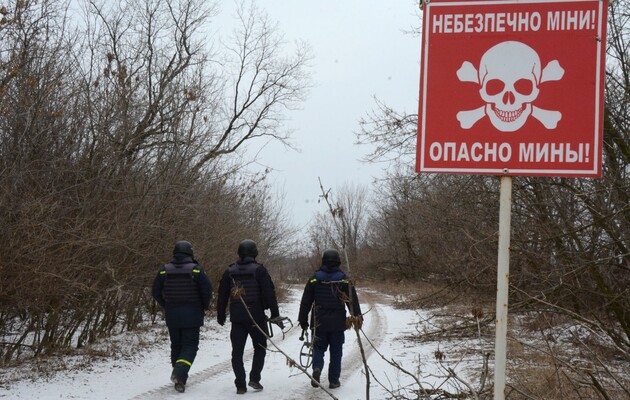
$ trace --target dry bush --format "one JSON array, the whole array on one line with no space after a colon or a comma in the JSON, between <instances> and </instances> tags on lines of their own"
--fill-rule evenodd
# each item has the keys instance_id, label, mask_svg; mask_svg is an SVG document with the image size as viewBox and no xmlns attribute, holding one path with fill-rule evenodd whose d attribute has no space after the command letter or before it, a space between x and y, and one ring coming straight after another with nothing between
<instances>
[{"instance_id":1,"label":"dry bush","mask_svg":"<svg viewBox=\"0 0 630 400\"><path fill-rule=\"evenodd\" d=\"M618 399L627 397L630 380L627 370L629 359L623 349L615 345L605 331L595 330L590 326L576 323L575 319L565 313L546 311L522 311L510 314L508 339L507 398L512 399L562 400L567 399ZM485 351L492 353L494 339L494 298L464 295L447 305L436 303L427 308L427 302L413 303L398 301L408 308L426 311L418 314L420 319L417 326L417 333L405 339L422 343L433 342L440 343L440 352L449 354L456 359ZM468 377L479 377L484 366L480 362L477 367L468 365L465 370ZM404 285L404 290L413 300L413 285Z\"/></svg>"},{"instance_id":2,"label":"dry bush","mask_svg":"<svg viewBox=\"0 0 630 400\"><path fill-rule=\"evenodd\" d=\"M169 261L174 242L183 238L193 243L197 259L216 285L223 269L235 260L238 242L246 237L258 241L262 258L283 250L279 244L288 233L276 204L271 203L265 174L246 176L241 171L243 159L230 157L256 137L267 136L284 142L287 137L279 132L282 112L300 101L307 84L305 73L306 54L299 48L294 56L286 57L275 29L257 9L240 9L238 29L230 49L221 48L223 63L211 63L210 41L203 27L216 12L213 2L182 0L177 8L163 2L84 3L85 13L75 16L62 0L23 1L6 8L0 28L0 217L0 276L0 363L84 347L112 334L137 329L143 322L156 320L159 313L150 295L150 284L160 264ZM69 17L82 18L71 28ZM246 92L258 94L247 100Z\"/></svg>"},{"instance_id":3,"label":"dry bush","mask_svg":"<svg viewBox=\"0 0 630 400\"><path fill-rule=\"evenodd\" d=\"M395 296L394 306L403 309L424 309L441 308L461 314L470 313L473 309L478 308L490 310L494 306L495 298L489 294L484 292L480 292L474 288L456 286L441 282L404 282L396 283L392 282L378 283L370 280L370 287L382 288L386 293Z\"/></svg>"},{"instance_id":4,"label":"dry bush","mask_svg":"<svg viewBox=\"0 0 630 400\"><path fill-rule=\"evenodd\" d=\"M601 337L588 336L584 339L577 340L571 335L562 335L567 326L559 323L554 327L531 332L518 326L512 328L508 343L507 391L510 399L619 399L627 397L630 378L627 374L627 360L623 361L620 353L602 342Z\"/></svg>"}]
</instances>

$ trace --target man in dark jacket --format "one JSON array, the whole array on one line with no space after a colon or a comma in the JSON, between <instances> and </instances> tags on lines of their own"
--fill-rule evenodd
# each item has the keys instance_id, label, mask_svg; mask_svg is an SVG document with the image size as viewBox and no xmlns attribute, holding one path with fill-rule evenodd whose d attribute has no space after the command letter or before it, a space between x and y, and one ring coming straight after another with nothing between
<instances>
[{"instance_id":1,"label":"man in dark jacket","mask_svg":"<svg viewBox=\"0 0 630 400\"><path fill-rule=\"evenodd\" d=\"M267 269L255 261L258 254L256 243L251 240L244 240L239 244L238 251L239 260L227 268L223 275L219 285L217 304L217 320L220 325L224 325L226 318L226 310L229 304L231 327L230 337L232 346L232 365L235 376L234 382L237 389L237 394L243 394L247 392L246 381L246 374L243 361L244 349L248 335L252 340L254 352L248 385L258 391L264 389L260 383L266 352L268 330L265 309L270 309L272 321L279 320L279 310L274 285ZM283 328L280 321L278 325Z\"/></svg>"},{"instance_id":2,"label":"man in dark jacket","mask_svg":"<svg viewBox=\"0 0 630 400\"><path fill-rule=\"evenodd\" d=\"M329 388L334 389L340 386L342 350L345 341L346 319L346 306L352 315L362 319L360 305L354 286L350 283L349 278L340 269L341 262L338 250L330 249L324 252L320 269L310 278L305 287L301 301L298 320L302 329L306 330L309 326L308 317L311 311L311 319L310 326L312 330L313 344L313 371L312 375L314 379L311 383L313 387L318 387L322 370L324 366L324 356L326 351L330 346L330 359L328 369Z\"/></svg>"},{"instance_id":3,"label":"man in dark jacket","mask_svg":"<svg viewBox=\"0 0 630 400\"><path fill-rule=\"evenodd\" d=\"M171 344L171 363L173 368L171 378L177 392L184 392L189 370L197 354L201 327L204 321L204 312L209 308L212 297L212 288L211 283L205 272L194 259L192 245L187 241L179 241L175 244L172 260L160 268L152 287L152 296L165 310L167 327L168 327Z\"/></svg>"}]
</instances>

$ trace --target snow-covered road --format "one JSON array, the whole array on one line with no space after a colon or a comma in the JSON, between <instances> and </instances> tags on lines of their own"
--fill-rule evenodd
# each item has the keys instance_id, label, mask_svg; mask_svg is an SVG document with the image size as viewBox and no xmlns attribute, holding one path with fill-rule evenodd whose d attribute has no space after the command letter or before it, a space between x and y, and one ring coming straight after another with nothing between
<instances>
[{"instance_id":1,"label":"snow-covered road","mask_svg":"<svg viewBox=\"0 0 630 400\"><path fill-rule=\"evenodd\" d=\"M161 335L142 338L134 337L133 341L144 340L150 344L144 351L111 360L105 359L91 363L88 368L74 369L45 376L33 373L30 379L20 379L0 388L0 398L23 399L221 399L254 397L261 400L296 399L330 399L321 389L311 387L309 378L297 368L289 366L285 355L273 350L268 351L261 382L265 389L257 393L250 389L245 396L236 395L230 361L231 347L229 337L229 322L222 328L212 319L202 330L201 344L184 394L175 392L170 382L169 343L165 328L159 331ZM391 298L372 291L359 290L359 298L366 313L363 330L380 353L403 364L408 371L417 372L419 365L423 365L421 375L432 376L437 370L429 365L435 363L433 355L437 345L431 344L417 345L402 338L413 333L419 320L416 311L395 309L391 305ZM366 399L366 381L355 331L347 331L341 378L342 387L330 391L339 399ZM299 340L301 331L296 321L301 293L300 288L292 288L281 308L281 314L290 318L296 324L284 337L276 331L273 342L297 362L303 342ZM379 376L379 380L394 388L401 388L411 383L408 377L389 365L363 340L369 367ZM388 399L387 393L371 379L370 399ZM245 365L249 369L252 353L251 344L248 340ZM327 387L326 366L322 375L322 383Z\"/></svg>"}]
</instances>

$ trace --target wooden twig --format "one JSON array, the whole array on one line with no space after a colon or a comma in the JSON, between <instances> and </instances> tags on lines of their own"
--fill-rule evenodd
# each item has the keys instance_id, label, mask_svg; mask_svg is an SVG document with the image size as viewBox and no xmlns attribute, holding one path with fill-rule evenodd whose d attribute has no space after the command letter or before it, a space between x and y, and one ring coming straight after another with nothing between
<instances>
[{"instance_id":1,"label":"wooden twig","mask_svg":"<svg viewBox=\"0 0 630 400\"><path fill-rule=\"evenodd\" d=\"M303 367L285 352L274 342L263 328L258 325L251 313L246 303L242 297L242 293L238 293L238 297L242 303L250 319L253 323L256 328L262 333L278 352L284 355L287 361L287 365L291 366L296 368L313 380L313 377L309 374L307 369ZM322 390L329 396L333 399L340 400L332 394L332 393L324 388L322 384L317 386ZM232 282L237 286L233 278Z\"/></svg>"}]
</instances>

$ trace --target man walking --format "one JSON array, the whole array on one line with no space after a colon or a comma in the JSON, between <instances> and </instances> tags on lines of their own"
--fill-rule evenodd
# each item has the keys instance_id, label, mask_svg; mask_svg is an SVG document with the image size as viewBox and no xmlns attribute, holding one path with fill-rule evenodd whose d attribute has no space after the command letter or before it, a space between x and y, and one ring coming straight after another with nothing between
<instances>
[{"instance_id":1,"label":"man walking","mask_svg":"<svg viewBox=\"0 0 630 400\"><path fill-rule=\"evenodd\" d=\"M301 301L298 320L303 331L309 328L308 316L311 311L311 319L310 326L312 330L313 344L313 379L311 383L313 387L318 387L324 364L324 354L330 347L330 359L328 367L329 388L334 389L340 386L341 365L343 345L345 341L346 319L346 307L352 316L362 319L359 301L354 286L350 284L348 277L340 269L341 262L338 250L330 249L324 252L322 258L322 267L310 278L305 287Z\"/></svg>"},{"instance_id":2,"label":"man walking","mask_svg":"<svg viewBox=\"0 0 630 400\"><path fill-rule=\"evenodd\" d=\"M229 304L231 327L230 337L232 346L232 365L235 376L234 382L239 395L247 393L246 374L243 361L243 354L248 335L251 339L254 349L253 361L247 385L258 391L264 389L260 382L266 353L268 329L265 309L270 309L271 320L283 329L283 324L280 319L275 287L267 270L263 265L256 262L258 251L255 242L247 239L240 243L237 251L239 259L227 268L223 275L219 285L217 304L217 320L220 325L224 325L226 318L226 310Z\"/></svg>"},{"instance_id":3,"label":"man walking","mask_svg":"<svg viewBox=\"0 0 630 400\"><path fill-rule=\"evenodd\" d=\"M193 248L189 241L177 241L174 248L172 260L160 268L152 286L152 296L165 310L167 326L171 343L171 362L173 369L171 375L171 380L174 384L175 390L184 393L189 371L197 354L200 334L200 328L203 324L205 310L209 308L212 297L212 288L211 283L205 272L193 257Z\"/></svg>"}]
</instances>

